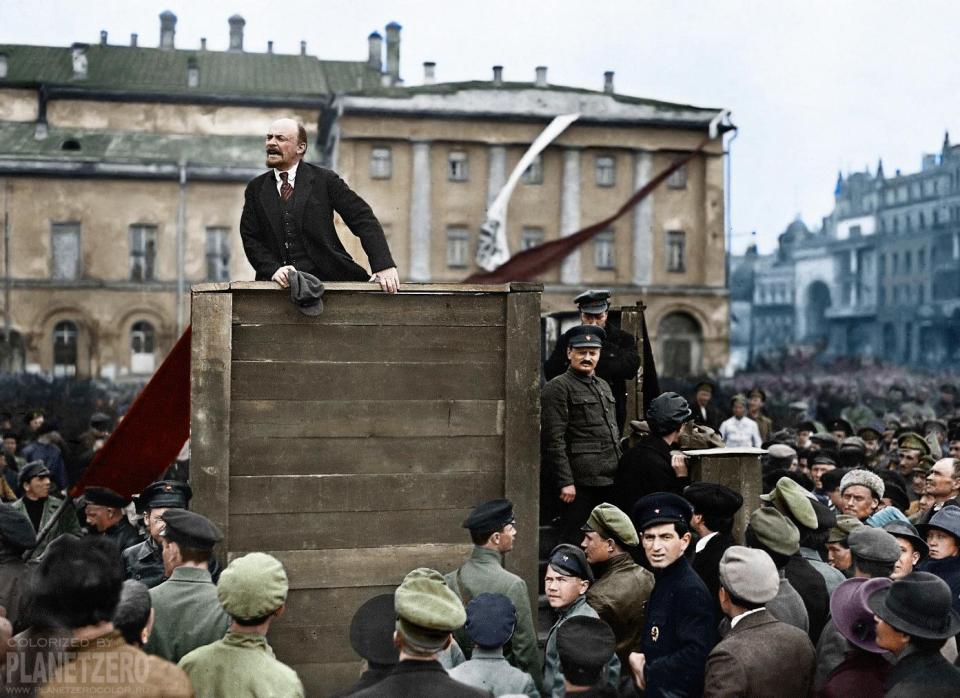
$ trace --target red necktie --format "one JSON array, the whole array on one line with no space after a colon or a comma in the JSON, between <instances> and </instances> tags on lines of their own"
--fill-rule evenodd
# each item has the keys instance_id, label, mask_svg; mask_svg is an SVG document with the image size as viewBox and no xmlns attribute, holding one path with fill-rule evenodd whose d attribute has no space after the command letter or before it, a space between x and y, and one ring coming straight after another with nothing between
<instances>
[{"instance_id":1,"label":"red necktie","mask_svg":"<svg viewBox=\"0 0 960 698\"><path fill-rule=\"evenodd\" d=\"M289 172L281 172L280 175L282 182L280 189L280 196L283 201L287 203L293 194L293 187L288 180Z\"/></svg>"}]
</instances>

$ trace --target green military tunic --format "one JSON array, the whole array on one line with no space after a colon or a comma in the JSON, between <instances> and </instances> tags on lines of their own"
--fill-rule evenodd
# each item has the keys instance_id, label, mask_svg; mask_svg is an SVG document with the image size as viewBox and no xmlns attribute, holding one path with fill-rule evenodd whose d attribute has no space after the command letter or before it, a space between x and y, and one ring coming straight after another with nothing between
<instances>
[{"instance_id":1,"label":"green military tunic","mask_svg":"<svg viewBox=\"0 0 960 698\"><path fill-rule=\"evenodd\" d=\"M506 654L508 660L515 666L531 675L540 688L541 666L536 633L526 585L523 579L503 568L501 554L496 551L475 546L470 556L457 571L445 575L446 584L457 593L465 605L481 593L498 593L507 596L515 606L517 614L516 627Z\"/></svg>"},{"instance_id":2,"label":"green military tunic","mask_svg":"<svg viewBox=\"0 0 960 698\"><path fill-rule=\"evenodd\" d=\"M67 505L70 507L59 518L53 529L33 551L30 557L39 558L51 542L61 535L67 533L80 535L80 528L73 505ZM37 533L46 525L54 513L62 505L63 500L53 496L48 496L43 503L43 507ZM20 512L29 519L25 503L21 498L12 503L12 507Z\"/></svg>"},{"instance_id":3,"label":"green military tunic","mask_svg":"<svg viewBox=\"0 0 960 698\"><path fill-rule=\"evenodd\" d=\"M180 660L178 666L185 671L194 687L196 698L270 698L303 698L304 690L301 682L295 671L277 660L265 636L257 634L228 632L222 639L191 651Z\"/></svg>"},{"instance_id":4,"label":"green military tunic","mask_svg":"<svg viewBox=\"0 0 960 698\"><path fill-rule=\"evenodd\" d=\"M145 650L176 663L185 655L198 647L212 643L222 638L229 625L229 617L221 606L217 596L217 589L208 570L182 566L175 569L167 581L151 589L150 594L155 614L155 623Z\"/></svg>"},{"instance_id":5,"label":"green military tunic","mask_svg":"<svg viewBox=\"0 0 960 698\"><path fill-rule=\"evenodd\" d=\"M654 584L653 574L633 562L628 553L623 553L608 560L601 577L591 584L586 594L587 602L612 629L616 638L616 652L622 663L626 662L631 651L640 651L642 640L646 609Z\"/></svg>"}]
</instances>

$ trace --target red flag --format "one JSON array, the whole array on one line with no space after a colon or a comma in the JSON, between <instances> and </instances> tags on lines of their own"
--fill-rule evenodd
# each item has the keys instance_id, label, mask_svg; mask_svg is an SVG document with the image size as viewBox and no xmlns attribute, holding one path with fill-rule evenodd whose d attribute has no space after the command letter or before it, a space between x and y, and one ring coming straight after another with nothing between
<instances>
[{"instance_id":1,"label":"red flag","mask_svg":"<svg viewBox=\"0 0 960 698\"><path fill-rule=\"evenodd\" d=\"M188 438L190 431L190 388L191 328L189 325L166 358L140 393L101 449L97 451L80 479L71 490L71 496L79 496L86 486L95 485L109 487L124 496L130 496L138 492L162 475L174 460Z\"/></svg>"},{"instance_id":2,"label":"red flag","mask_svg":"<svg viewBox=\"0 0 960 698\"><path fill-rule=\"evenodd\" d=\"M634 207L674 172L694 158L711 141L708 136L693 151L675 161L636 192L611 216L567 236L562 237L525 250L513 256L506 262L490 272L477 272L466 279L465 283L479 283L500 284L515 281L529 281L556 265L579 246L593 237Z\"/></svg>"}]
</instances>

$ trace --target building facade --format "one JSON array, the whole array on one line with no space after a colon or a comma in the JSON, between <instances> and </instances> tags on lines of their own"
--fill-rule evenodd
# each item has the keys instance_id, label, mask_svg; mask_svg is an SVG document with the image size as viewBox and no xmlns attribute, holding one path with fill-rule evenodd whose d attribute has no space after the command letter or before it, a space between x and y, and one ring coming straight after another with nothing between
<instances>
[{"instance_id":1,"label":"building facade","mask_svg":"<svg viewBox=\"0 0 960 698\"><path fill-rule=\"evenodd\" d=\"M289 114L305 123L310 140L307 160L335 168L372 206L384 226L403 282L459 282L474 272L478 231L488 205L529 145L556 114L582 114L525 173L510 202L506 226L511 253L571 233L612 213L649 179L700 144L724 112L619 95L608 72L599 91L551 85L541 67L530 82L506 82L498 66L489 81L435 84L433 64L425 64L422 85L406 85L399 75L400 25L393 23L368 37L364 61L324 61L306 53L292 55L244 50L242 17L229 18L229 51L188 50L175 46L176 16L162 14L159 47L113 45L102 32L100 44L64 48L0 45L0 194L8 228L2 253L7 366L56 375L120 377L149 375L189 321L189 288L193 282L252 279L237 232L246 182L263 171L263 133L272 119ZM544 314L571 308L573 296L586 287L610 287L617 305L648 304L648 324L668 373L715 371L727 362L728 301L725 281L723 127L695 158L645 200L544 277ZM355 238L337 221L345 245L361 264L367 262Z\"/></svg>"}]
</instances>

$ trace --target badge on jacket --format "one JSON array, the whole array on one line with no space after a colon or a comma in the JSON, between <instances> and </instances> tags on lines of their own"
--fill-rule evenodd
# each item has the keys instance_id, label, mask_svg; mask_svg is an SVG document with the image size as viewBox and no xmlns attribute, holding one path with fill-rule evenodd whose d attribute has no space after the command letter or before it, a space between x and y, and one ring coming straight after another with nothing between
<instances>
[{"instance_id":1,"label":"badge on jacket","mask_svg":"<svg viewBox=\"0 0 960 698\"><path fill-rule=\"evenodd\" d=\"M660 632L658 626L654 625L651 629L650 636L651 634L651 639L654 643L658 641L659 636Z\"/></svg>"}]
</instances>

